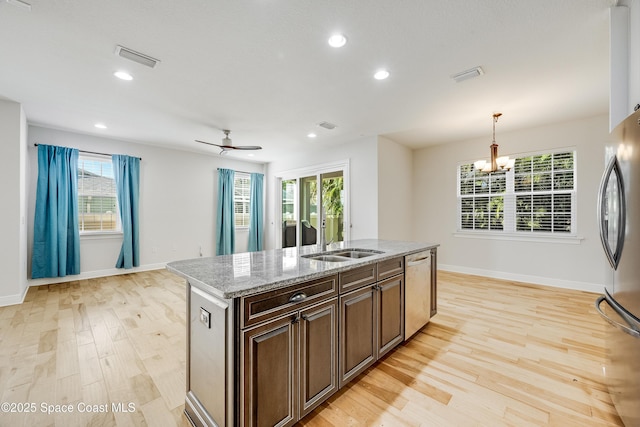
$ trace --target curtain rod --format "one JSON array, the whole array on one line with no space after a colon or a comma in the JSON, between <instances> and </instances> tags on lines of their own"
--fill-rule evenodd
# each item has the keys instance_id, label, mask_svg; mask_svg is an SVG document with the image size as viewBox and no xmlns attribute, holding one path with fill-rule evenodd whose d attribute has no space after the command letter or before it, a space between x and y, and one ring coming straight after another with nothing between
<instances>
[{"instance_id":1,"label":"curtain rod","mask_svg":"<svg viewBox=\"0 0 640 427\"><path fill-rule=\"evenodd\" d=\"M236 170L230 169L233 170L235 172L246 174L250 174L255 172L249 172ZM225 169L229 169L227 168L217 168L217 170Z\"/></svg>"},{"instance_id":2,"label":"curtain rod","mask_svg":"<svg viewBox=\"0 0 640 427\"><path fill-rule=\"evenodd\" d=\"M82 150L78 149L78 151L83 153L100 155L107 156L111 156L111 154L97 152ZM36 146L36 148L39 144L38 143L34 143L34 146ZM137 158L140 160L142 160L141 156Z\"/></svg>"}]
</instances>

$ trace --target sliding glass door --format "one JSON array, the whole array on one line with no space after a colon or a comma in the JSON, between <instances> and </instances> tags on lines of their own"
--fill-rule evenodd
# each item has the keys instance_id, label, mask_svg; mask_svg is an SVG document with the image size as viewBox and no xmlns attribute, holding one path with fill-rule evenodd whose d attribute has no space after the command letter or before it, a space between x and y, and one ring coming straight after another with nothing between
<instances>
[{"instance_id":1,"label":"sliding glass door","mask_svg":"<svg viewBox=\"0 0 640 427\"><path fill-rule=\"evenodd\" d=\"M326 244L343 241L346 237L345 215L348 210L346 206L345 168L337 168L337 170L324 171L320 170L315 173L298 173L296 177L281 177L280 183L282 236L280 247L284 248L305 245L313 245L320 241L323 219L325 226L324 231Z\"/></svg>"}]
</instances>

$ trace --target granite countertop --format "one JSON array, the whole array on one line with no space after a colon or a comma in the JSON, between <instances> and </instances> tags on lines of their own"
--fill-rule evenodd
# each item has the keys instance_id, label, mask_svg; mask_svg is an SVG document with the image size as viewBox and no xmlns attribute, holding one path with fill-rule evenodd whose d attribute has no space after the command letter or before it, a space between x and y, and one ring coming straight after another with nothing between
<instances>
[{"instance_id":1,"label":"granite countertop","mask_svg":"<svg viewBox=\"0 0 640 427\"><path fill-rule=\"evenodd\" d=\"M281 288L300 282L351 269L355 267L373 263L399 256L437 247L438 244L417 242L365 239L327 245L327 252L342 249L363 249L383 252L374 255L342 262L328 262L309 259L301 256L320 252L316 245L262 251L176 261L167 264L168 270L187 279L190 283L223 299L227 299L250 295L265 291Z\"/></svg>"}]
</instances>

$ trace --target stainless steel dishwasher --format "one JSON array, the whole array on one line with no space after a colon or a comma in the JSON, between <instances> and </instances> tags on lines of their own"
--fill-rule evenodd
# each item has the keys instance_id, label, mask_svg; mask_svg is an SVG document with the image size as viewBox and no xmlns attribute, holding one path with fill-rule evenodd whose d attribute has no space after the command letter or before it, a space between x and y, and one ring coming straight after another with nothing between
<instances>
[{"instance_id":1,"label":"stainless steel dishwasher","mask_svg":"<svg viewBox=\"0 0 640 427\"><path fill-rule=\"evenodd\" d=\"M410 338L424 326L429 322L431 309L431 251L424 251L405 256L405 341Z\"/></svg>"}]
</instances>

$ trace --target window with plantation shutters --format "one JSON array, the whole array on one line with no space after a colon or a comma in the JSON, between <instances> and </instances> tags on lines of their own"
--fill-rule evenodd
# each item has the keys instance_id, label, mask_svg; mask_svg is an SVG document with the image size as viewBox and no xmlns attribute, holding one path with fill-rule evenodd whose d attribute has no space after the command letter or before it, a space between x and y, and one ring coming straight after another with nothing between
<instances>
[{"instance_id":1,"label":"window with plantation shutters","mask_svg":"<svg viewBox=\"0 0 640 427\"><path fill-rule=\"evenodd\" d=\"M508 172L484 173L475 169L473 163L461 164L458 169L458 231L486 231L502 233L560 235L575 235L575 230L576 189L575 151L557 151L559 152L539 153L515 158L514 168Z\"/></svg>"},{"instance_id":2,"label":"window with plantation shutters","mask_svg":"<svg viewBox=\"0 0 640 427\"><path fill-rule=\"evenodd\" d=\"M506 174L491 174L483 173L475 169L473 164L460 165L459 172L460 225L461 230L504 230L504 194L506 190Z\"/></svg>"},{"instance_id":3,"label":"window with plantation shutters","mask_svg":"<svg viewBox=\"0 0 640 427\"><path fill-rule=\"evenodd\" d=\"M250 211L249 213L250 191L250 174L236 172L234 180L234 219L236 228L249 228L249 219Z\"/></svg>"},{"instance_id":4,"label":"window with plantation shutters","mask_svg":"<svg viewBox=\"0 0 640 427\"><path fill-rule=\"evenodd\" d=\"M559 233L572 233L572 215L574 203L574 152L561 152L526 157L517 159L514 168L514 188L516 207L516 231Z\"/></svg>"}]
</instances>

